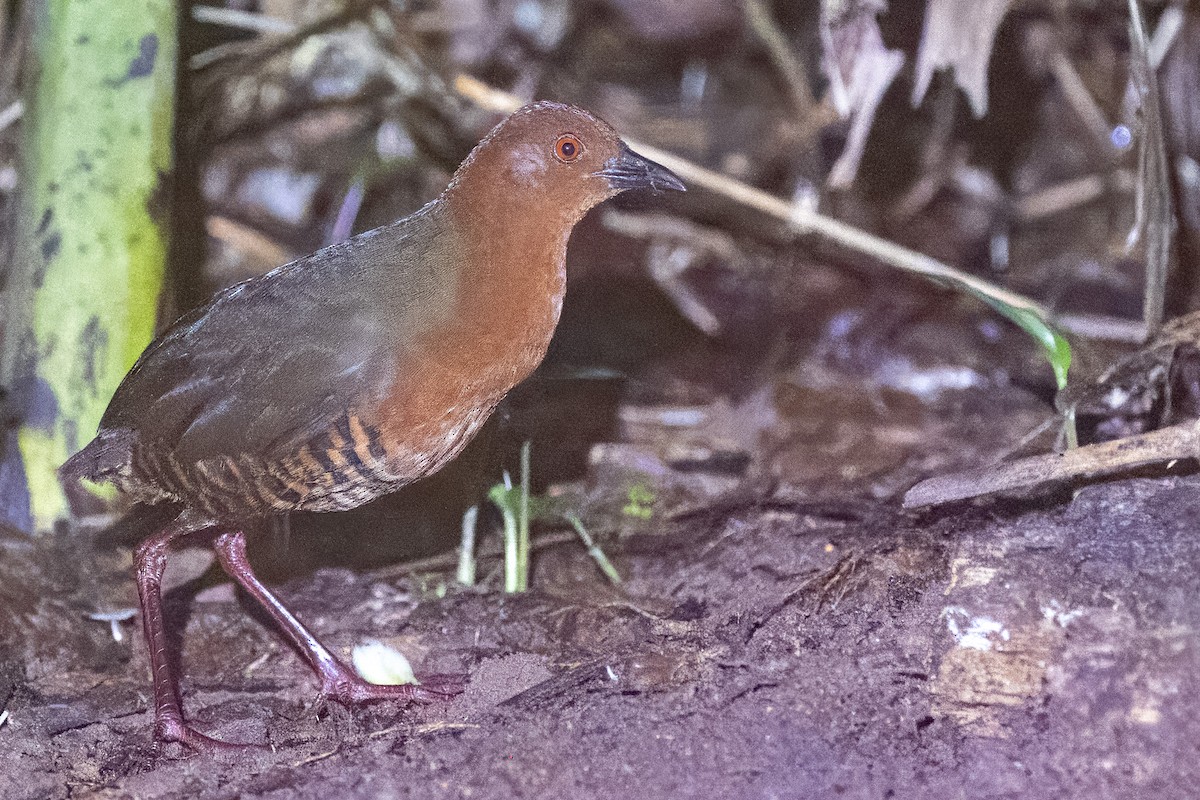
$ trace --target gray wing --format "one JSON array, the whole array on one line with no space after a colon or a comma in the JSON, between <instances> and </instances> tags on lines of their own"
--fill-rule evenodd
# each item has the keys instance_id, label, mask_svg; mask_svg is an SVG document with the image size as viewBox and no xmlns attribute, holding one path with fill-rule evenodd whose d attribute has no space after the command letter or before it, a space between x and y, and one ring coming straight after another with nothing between
<instances>
[{"instance_id":1,"label":"gray wing","mask_svg":"<svg viewBox=\"0 0 1200 800\"><path fill-rule=\"evenodd\" d=\"M139 441L173 454L181 464L215 456L250 452L266 459L291 454L293 449L328 430L347 409L382 399L395 380L397 333L405 328L401 317L412 314L414 302L384 301L374 294L381 291L379 258L395 259L404 242L403 233L374 243L370 233L223 291L207 305L187 314L150 345L117 390L101 423L101 430L134 430ZM406 250L404 257L420 260L426 254Z\"/></svg>"}]
</instances>

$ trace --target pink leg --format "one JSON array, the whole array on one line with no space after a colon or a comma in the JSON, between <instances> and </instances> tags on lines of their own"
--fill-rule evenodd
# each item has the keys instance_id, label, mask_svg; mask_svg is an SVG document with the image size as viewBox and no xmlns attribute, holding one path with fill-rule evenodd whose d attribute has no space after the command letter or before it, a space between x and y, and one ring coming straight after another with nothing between
<instances>
[{"instance_id":1,"label":"pink leg","mask_svg":"<svg viewBox=\"0 0 1200 800\"><path fill-rule=\"evenodd\" d=\"M319 705L330 699L346 705L383 700L402 700L410 702L425 702L452 697L461 691L461 682L456 680L440 680L432 686L406 685L379 685L368 683L334 656L256 577L247 558L244 533L238 531L220 534L213 545L226 572L260 603L313 669L320 681Z\"/></svg>"},{"instance_id":2,"label":"pink leg","mask_svg":"<svg viewBox=\"0 0 1200 800\"><path fill-rule=\"evenodd\" d=\"M141 605L143 626L150 656L155 704L153 733L156 750L160 743L174 741L198 751L211 751L224 748L237 748L243 746L228 744L201 734L184 721L177 684L167 653L168 648L162 606L161 582L170 546L177 539L202 529L205 525L197 523L185 512L161 531L142 542L135 551L136 577Z\"/></svg>"}]
</instances>

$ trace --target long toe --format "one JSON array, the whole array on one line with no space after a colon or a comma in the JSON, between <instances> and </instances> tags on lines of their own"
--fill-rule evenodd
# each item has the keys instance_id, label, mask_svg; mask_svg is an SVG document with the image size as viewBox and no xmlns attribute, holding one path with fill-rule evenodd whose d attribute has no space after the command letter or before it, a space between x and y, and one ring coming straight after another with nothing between
<instances>
[{"instance_id":1,"label":"long toe","mask_svg":"<svg viewBox=\"0 0 1200 800\"><path fill-rule=\"evenodd\" d=\"M463 692L469 680L469 676L464 674L435 674L420 678L420 687L427 692L430 700L445 700L453 698Z\"/></svg>"},{"instance_id":2,"label":"long toe","mask_svg":"<svg viewBox=\"0 0 1200 800\"><path fill-rule=\"evenodd\" d=\"M436 676L419 684L389 685L372 684L355 675L349 676L343 675L340 679L328 682L322 687L321 699L335 701L347 706L383 701L400 701L408 703L425 703L447 700L462 692L466 680L460 676Z\"/></svg>"},{"instance_id":3,"label":"long toe","mask_svg":"<svg viewBox=\"0 0 1200 800\"><path fill-rule=\"evenodd\" d=\"M210 737L189 726L181 720L167 718L156 721L154 728L155 752L159 752L162 744L175 742L194 752L205 754L224 753L234 753L269 749L265 745L257 744L227 742Z\"/></svg>"}]
</instances>

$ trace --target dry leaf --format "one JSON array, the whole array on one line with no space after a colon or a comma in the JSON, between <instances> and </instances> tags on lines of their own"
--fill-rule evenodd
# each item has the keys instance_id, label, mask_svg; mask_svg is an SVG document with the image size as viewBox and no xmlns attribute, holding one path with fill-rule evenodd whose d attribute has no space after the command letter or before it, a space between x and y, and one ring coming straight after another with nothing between
<instances>
[{"instance_id":1,"label":"dry leaf","mask_svg":"<svg viewBox=\"0 0 1200 800\"><path fill-rule=\"evenodd\" d=\"M935 71L944 68L953 68L956 83L964 90L976 117L982 117L987 111L987 72L996 32L1010 5L1011 0L929 0L917 60L913 100L913 105L919 105L924 97Z\"/></svg>"},{"instance_id":2,"label":"dry leaf","mask_svg":"<svg viewBox=\"0 0 1200 800\"><path fill-rule=\"evenodd\" d=\"M821 34L823 49L823 68L829 80L829 100L840 115L851 119L851 125L844 151L830 172L828 183L830 187L843 188L853 182L870 132L879 103L904 63L905 57L901 51L885 49L876 15L887 7L879 2L860 2L847 9L833 10L842 4L827 0L822 6Z\"/></svg>"}]
</instances>

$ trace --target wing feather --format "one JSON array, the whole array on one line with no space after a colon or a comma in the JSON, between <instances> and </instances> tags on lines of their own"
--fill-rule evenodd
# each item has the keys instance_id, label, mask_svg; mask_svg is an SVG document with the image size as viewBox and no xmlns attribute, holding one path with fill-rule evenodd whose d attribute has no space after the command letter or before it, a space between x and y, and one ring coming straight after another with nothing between
<instances>
[{"instance_id":1,"label":"wing feather","mask_svg":"<svg viewBox=\"0 0 1200 800\"><path fill-rule=\"evenodd\" d=\"M295 448L327 431L345 411L385 397L395 379L396 349L405 332L420 324L422 296L426 301L433 286L419 285L408 297L395 295L400 282L394 267L434 277L427 246L414 250L414 242L436 242L437 236L412 236L409 229L423 221L420 213L394 224L391 237L368 233L220 292L210 303L187 314L148 347L115 394L101 423L101 433L122 430L134 431L136 441L171 454L183 465L211 457L251 453L266 459L291 455Z\"/></svg>"}]
</instances>

